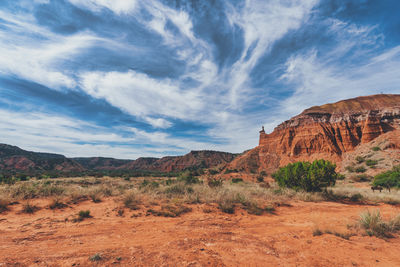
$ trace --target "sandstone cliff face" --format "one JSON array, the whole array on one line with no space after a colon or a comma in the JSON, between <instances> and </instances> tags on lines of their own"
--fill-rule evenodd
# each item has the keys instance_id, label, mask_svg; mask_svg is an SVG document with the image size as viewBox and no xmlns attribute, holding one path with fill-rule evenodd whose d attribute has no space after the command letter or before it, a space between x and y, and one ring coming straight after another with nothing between
<instances>
[{"instance_id":1,"label":"sandstone cliff face","mask_svg":"<svg viewBox=\"0 0 400 267\"><path fill-rule=\"evenodd\" d=\"M368 143L385 133L393 131L400 127L400 95L375 95L346 100L331 104L309 108L298 115L276 127L272 133L267 134L263 131L260 132L259 146L234 160L228 168L233 168L245 171L256 171L265 170L272 173L279 167L291 162L303 160L309 161L322 158L330 160L340 164L343 154L353 151L360 145ZM258 164L254 167L254 153L258 154Z\"/></svg>"}]
</instances>

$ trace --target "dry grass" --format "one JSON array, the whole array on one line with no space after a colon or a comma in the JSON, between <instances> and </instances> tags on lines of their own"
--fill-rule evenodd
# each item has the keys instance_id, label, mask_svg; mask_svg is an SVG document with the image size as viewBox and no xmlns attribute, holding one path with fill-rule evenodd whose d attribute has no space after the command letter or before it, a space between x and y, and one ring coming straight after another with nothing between
<instances>
[{"instance_id":1,"label":"dry grass","mask_svg":"<svg viewBox=\"0 0 400 267\"><path fill-rule=\"evenodd\" d=\"M38 209L39 211L39 207L33 204L28 201L24 205L23 203L22 210L21 212L31 214L35 213Z\"/></svg>"},{"instance_id":2,"label":"dry grass","mask_svg":"<svg viewBox=\"0 0 400 267\"><path fill-rule=\"evenodd\" d=\"M10 201L6 199L1 197L0 200L0 213L2 213L9 210L8 206L10 203Z\"/></svg>"},{"instance_id":3,"label":"dry grass","mask_svg":"<svg viewBox=\"0 0 400 267\"><path fill-rule=\"evenodd\" d=\"M296 191L290 189L280 188L273 184L267 187L259 183L246 182L234 183L227 181L218 182L218 186L210 186L205 182L190 184L174 179L156 178L135 178L128 181L122 178L113 178L107 177L101 178L83 177L78 178L62 178L42 180L32 180L16 183L12 185L0 185L0 195L9 202L47 197L54 199L49 208L59 208L65 204L77 204L83 201L91 200L98 203L103 197L116 196L122 196L120 200L124 207L133 210L138 209L143 206L148 207L177 200L185 204L197 204L201 203L217 205L222 212L234 213L236 209L244 209L250 214L259 215L273 212L274 208L294 200L307 201L311 202L332 201L375 204L379 203L400 204L400 194L396 191L389 192L385 191L373 193L366 184L365 188L358 188L353 185L340 182L337 186L329 188L330 195L322 192L316 193ZM0 200L0 209L5 210L8 204L3 201L4 205Z\"/></svg>"},{"instance_id":4,"label":"dry grass","mask_svg":"<svg viewBox=\"0 0 400 267\"><path fill-rule=\"evenodd\" d=\"M379 210L371 211L368 210L360 215L359 224L366 232L370 236L375 236L383 238L389 238L393 236L392 234L400 230L400 214L389 220L385 221L382 217Z\"/></svg>"}]
</instances>

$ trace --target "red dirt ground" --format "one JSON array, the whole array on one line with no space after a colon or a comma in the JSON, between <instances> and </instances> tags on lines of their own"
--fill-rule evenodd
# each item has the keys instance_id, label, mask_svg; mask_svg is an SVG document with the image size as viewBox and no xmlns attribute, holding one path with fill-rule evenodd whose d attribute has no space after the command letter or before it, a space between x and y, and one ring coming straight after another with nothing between
<instances>
[{"instance_id":1,"label":"red dirt ground","mask_svg":"<svg viewBox=\"0 0 400 267\"><path fill-rule=\"evenodd\" d=\"M400 208L387 205L375 206L350 205L328 202L317 203L305 202L292 202L292 206L278 207L276 213L259 216L249 215L244 211L238 209L234 215L224 214L212 206L198 205L191 205L193 211L176 218L145 216L145 207L137 211L126 210L122 217L117 215L117 208L121 204L110 198L96 204L88 201L60 210L51 210L46 207L50 200L39 200L32 202L43 208L31 215L20 213L23 204L12 205L11 210L0 215L0 266L149 266L400 266L400 236L386 240L361 235L353 236L348 240L329 234L313 236L314 227L339 231L346 231L346 225L355 223L362 211L379 208L386 219L400 212ZM80 210L90 210L93 217L76 224L70 220ZM97 253L103 258L96 262L89 261L89 257Z\"/></svg>"}]
</instances>

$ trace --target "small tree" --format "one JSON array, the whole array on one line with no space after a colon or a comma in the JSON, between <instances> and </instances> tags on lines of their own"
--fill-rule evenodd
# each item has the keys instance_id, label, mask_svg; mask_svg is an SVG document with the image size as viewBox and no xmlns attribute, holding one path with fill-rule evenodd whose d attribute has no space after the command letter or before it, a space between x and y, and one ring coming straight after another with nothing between
<instances>
[{"instance_id":1,"label":"small tree","mask_svg":"<svg viewBox=\"0 0 400 267\"><path fill-rule=\"evenodd\" d=\"M400 187L400 165L395 167L392 170L376 175L374 179L373 184L375 186L382 186L386 188L399 187Z\"/></svg>"},{"instance_id":2,"label":"small tree","mask_svg":"<svg viewBox=\"0 0 400 267\"><path fill-rule=\"evenodd\" d=\"M298 162L286 165L285 167L280 168L277 172L273 174L273 177L281 187L285 187L292 188L296 190L304 190L309 192L314 191L319 191L323 188L334 185L339 175L335 172L336 165L328 161L322 160L317 160L312 163L306 162Z\"/></svg>"}]
</instances>

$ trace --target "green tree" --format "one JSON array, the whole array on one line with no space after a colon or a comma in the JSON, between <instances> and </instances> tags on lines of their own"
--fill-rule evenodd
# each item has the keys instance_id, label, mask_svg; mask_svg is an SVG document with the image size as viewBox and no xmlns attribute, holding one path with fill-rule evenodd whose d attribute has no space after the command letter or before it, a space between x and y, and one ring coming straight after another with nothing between
<instances>
[{"instance_id":1,"label":"green tree","mask_svg":"<svg viewBox=\"0 0 400 267\"><path fill-rule=\"evenodd\" d=\"M280 168L277 172L273 174L273 177L277 182L279 186L284 187L291 188L297 190L304 190L309 192L314 191L319 191L323 188L334 185L339 175L335 172L336 165L328 161L322 160L317 160L311 163L307 162L300 162L292 163Z\"/></svg>"}]
</instances>

